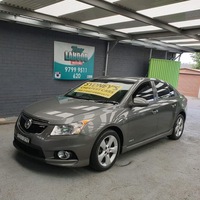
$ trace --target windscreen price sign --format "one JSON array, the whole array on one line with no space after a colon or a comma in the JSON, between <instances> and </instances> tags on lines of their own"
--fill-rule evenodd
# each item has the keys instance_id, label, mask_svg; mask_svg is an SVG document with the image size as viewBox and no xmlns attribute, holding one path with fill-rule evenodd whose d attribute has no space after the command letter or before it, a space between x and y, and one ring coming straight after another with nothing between
<instances>
[{"instance_id":1,"label":"windscreen price sign","mask_svg":"<svg viewBox=\"0 0 200 200\"><path fill-rule=\"evenodd\" d=\"M121 90L122 87L115 84L111 84L95 82L87 82L85 83L75 90L75 92L85 93L87 94L91 94L107 98L110 98L120 90Z\"/></svg>"},{"instance_id":2,"label":"windscreen price sign","mask_svg":"<svg viewBox=\"0 0 200 200\"><path fill-rule=\"evenodd\" d=\"M63 80L86 80L91 79L93 78L94 70L94 61L95 47L89 46L59 42L55 41L54 44L54 79Z\"/></svg>"}]
</instances>

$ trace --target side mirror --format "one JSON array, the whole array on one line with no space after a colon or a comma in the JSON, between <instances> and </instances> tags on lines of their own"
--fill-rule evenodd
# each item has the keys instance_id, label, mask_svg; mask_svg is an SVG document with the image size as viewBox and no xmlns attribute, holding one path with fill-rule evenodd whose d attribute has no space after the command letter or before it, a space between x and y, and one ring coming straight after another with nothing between
<instances>
[{"instance_id":1,"label":"side mirror","mask_svg":"<svg viewBox=\"0 0 200 200\"><path fill-rule=\"evenodd\" d=\"M134 98L129 104L130 107L145 107L149 105L149 103L146 99L138 97Z\"/></svg>"}]
</instances>

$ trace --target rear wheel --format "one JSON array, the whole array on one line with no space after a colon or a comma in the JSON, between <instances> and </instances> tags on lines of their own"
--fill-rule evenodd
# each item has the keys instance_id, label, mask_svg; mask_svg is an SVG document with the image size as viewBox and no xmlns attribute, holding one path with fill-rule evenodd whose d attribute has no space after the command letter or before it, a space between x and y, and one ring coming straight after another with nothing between
<instances>
[{"instance_id":1,"label":"rear wheel","mask_svg":"<svg viewBox=\"0 0 200 200\"><path fill-rule=\"evenodd\" d=\"M115 162L117 157L119 153L120 147L120 140L118 134L113 130L107 130L98 138L93 147L90 159L90 167L97 171L103 171L107 170L112 167Z\"/></svg>"},{"instance_id":2,"label":"rear wheel","mask_svg":"<svg viewBox=\"0 0 200 200\"><path fill-rule=\"evenodd\" d=\"M169 136L168 136L170 139L177 140L181 137L184 129L184 125L185 121L184 116L181 114L179 114L175 122L173 129L173 133Z\"/></svg>"}]
</instances>

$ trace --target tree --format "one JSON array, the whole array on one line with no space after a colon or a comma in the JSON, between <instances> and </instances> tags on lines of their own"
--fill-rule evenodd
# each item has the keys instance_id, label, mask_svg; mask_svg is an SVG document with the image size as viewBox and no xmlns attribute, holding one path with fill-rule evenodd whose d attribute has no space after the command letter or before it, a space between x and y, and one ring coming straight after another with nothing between
<instances>
[{"instance_id":1,"label":"tree","mask_svg":"<svg viewBox=\"0 0 200 200\"><path fill-rule=\"evenodd\" d=\"M191 55L193 61L195 62L193 66L194 69L200 69L200 53L199 52L197 53L198 52L194 53Z\"/></svg>"}]
</instances>

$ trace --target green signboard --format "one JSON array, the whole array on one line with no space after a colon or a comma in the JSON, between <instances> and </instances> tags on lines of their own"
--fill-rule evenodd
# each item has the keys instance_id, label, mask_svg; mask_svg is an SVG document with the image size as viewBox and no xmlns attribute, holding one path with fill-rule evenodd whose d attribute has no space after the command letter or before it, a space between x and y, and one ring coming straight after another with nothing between
<instances>
[{"instance_id":1,"label":"green signboard","mask_svg":"<svg viewBox=\"0 0 200 200\"><path fill-rule=\"evenodd\" d=\"M59 42L55 41L54 44L54 79L63 80L84 80L91 79L93 78L94 70L94 59L95 47L89 46Z\"/></svg>"}]
</instances>

